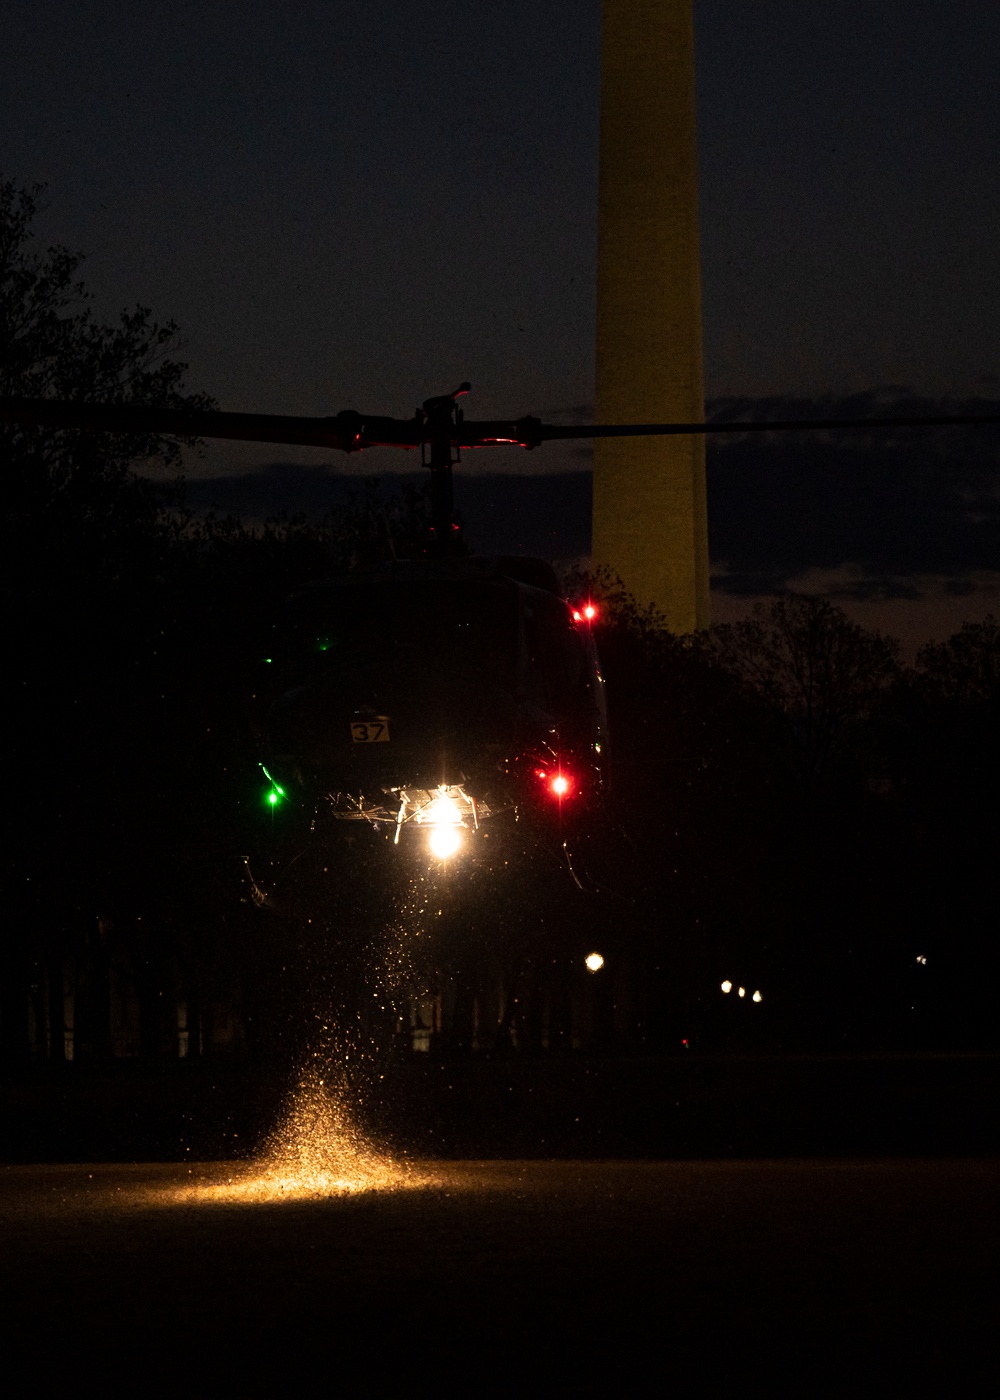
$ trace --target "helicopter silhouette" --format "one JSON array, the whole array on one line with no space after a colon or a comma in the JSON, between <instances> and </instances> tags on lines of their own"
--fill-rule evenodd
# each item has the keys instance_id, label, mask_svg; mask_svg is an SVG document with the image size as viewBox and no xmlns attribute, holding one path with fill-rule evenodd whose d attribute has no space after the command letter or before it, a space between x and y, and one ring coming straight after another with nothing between
<instances>
[{"instance_id":1,"label":"helicopter silhouette","mask_svg":"<svg viewBox=\"0 0 1000 1400\"><path fill-rule=\"evenodd\" d=\"M481 558L467 555L453 507L453 471L462 451L510 444L533 450L551 439L957 426L1000 423L1000 416L953 415L888 418L556 426L529 415L512 420L467 421L458 402L472 387L466 382L449 394L428 398L410 419L366 415L350 409L324 419L17 398L0 398L0 421L57 429L204 437L325 447L349 453L380 445L419 451L429 472L430 520L421 558L385 561L312 583L287 599L274 626L274 646L257 668L250 704L269 809L292 805L305 815L311 837L321 839L332 830L362 830L440 862L450 861L487 829L524 819L558 841L575 880L569 837L603 801L608 785L608 732L605 690L593 634L598 609L590 598L566 599L550 564L537 558ZM250 877L255 901L268 904L270 895Z\"/></svg>"}]
</instances>

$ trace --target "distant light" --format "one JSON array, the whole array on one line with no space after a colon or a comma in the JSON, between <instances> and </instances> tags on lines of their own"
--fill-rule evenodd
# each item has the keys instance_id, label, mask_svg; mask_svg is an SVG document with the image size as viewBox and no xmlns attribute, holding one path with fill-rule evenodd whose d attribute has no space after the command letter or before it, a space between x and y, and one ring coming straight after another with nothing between
<instances>
[{"instance_id":1,"label":"distant light","mask_svg":"<svg viewBox=\"0 0 1000 1400\"><path fill-rule=\"evenodd\" d=\"M589 603L583 609L584 616L588 621L594 619L597 615L597 609L593 604Z\"/></svg>"},{"instance_id":2,"label":"distant light","mask_svg":"<svg viewBox=\"0 0 1000 1400\"><path fill-rule=\"evenodd\" d=\"M571 783L568 777L561 773L553 778L550 784L552 792L557 796L561 797L567 794L571 788Z\"/></svg>"},{"instance_id":3,"label":"distant light","mask_svg":"<svg viewBox=\"0 0 1000 1400\"><path fill-rule=\"evenodd\" d=\"M597 952L593 952L585 958L585 964L587 968L591 973L595 973L603 968L605 960L601 954Z\"/></svg>"},{"instance_id":4,"label":"distant light","mask_svg":"<svg viewBox=\"0 0 1000 1400\"><path fill-rule=\"evenodd\" d=\"M752 997L753 1002L758 1003L762 1002L762 996L759 990L755 990Z\"/></svg>"},{"instance_id":5,"label":"distant light","mask_svg":"<svg viewBox=\"0 0 1000 1400\"><path fill-rule=\"evenodd\" d=\"M732 989L733 983L727 979L721 983L721 988L722 992L728 994Z\"/></svg>"},{"instance_id":6,"label":"distant light","mask_svg":"<svg viewBox=\"0 0 1000 1400\"><path fill-rule=\"evenodd\" d=\"M742 986L738 988L738 995L740 998L744 998L746 994L746 989Z\"/></svg>"},{"instance_id":7,"label":"distant light","mask_svg":"<svg viewBox=\"0 0 1000 1400\"><path fill-rule=\"evenodd\" d=\"M572 614L573 620L578 622L583 620L583 614L578 610L574 609Z\"/></svg>"},{"instance_id":8,"label":"distant light","mask_svg":"<svg viewBox=\"0 0 1000 1400\"><path fill-rule=\"evenodd\" d=\"M926 956L922 955L918 955L916 959L917 963L923 965L927 965L927 960Z\"/></svg>"},{"instance_id":9,"label":"distant light","mask_svg":"<svg viewBox=\"0 0 1000 1400\"><path fill-rule=\"evenodd\" d=\"M438 825L431 828L429 834L429 847L432 854L439 859L446 859L455 854L462 844L461 828L454 825Z\"/></svg>"}]
</instances>

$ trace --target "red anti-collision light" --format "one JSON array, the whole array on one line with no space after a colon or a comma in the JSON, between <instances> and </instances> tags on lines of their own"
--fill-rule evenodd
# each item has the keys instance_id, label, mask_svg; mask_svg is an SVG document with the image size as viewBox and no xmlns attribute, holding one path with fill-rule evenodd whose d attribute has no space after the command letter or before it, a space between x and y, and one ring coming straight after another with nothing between
<instances>
[{"instance_id":1,"label":"red anti-collision light","mask_svg":"<svg viewBox=\"0 0 1000 1400\"><path fill-rule=\"evenodd\" d=\"M588 621L592 621L597 615L597 608L592 603L588 603L583 610L583 615Z\"/></svg>"},{"instance_id":2,"label":"red anti-collision light","mask_svg":"<svg viewBox=\"0 0 1000 1400\"><path fill-rule=\"evenodd\" d=\"M536 770L536 776L544 783L549 793L560 801L573 794L576 786L575 778L561 769L555 771L542 768Z\"/></svg>"}]
</instances>

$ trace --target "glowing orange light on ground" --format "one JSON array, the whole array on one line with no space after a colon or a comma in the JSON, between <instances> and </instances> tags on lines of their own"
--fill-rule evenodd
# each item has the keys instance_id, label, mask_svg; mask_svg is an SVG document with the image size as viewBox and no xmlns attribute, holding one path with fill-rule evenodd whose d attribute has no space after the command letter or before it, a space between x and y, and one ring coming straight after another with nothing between
<instances>
[{"instance_id":1,"label":"glowing orange light on ground","mask_svg":"<svg viewBox=\"0 0 1000 1400\"><path fill-rule=\"evenodd\" d=\"M327 1057L317 1055L317 1066L305 1072L286 1106L284 1116L259 1156L243 1164L233 1166L225 1181L190 1187L184 1198L206 1201L242 1203L288 1201L306 1198L332 1197L371 1191L392 1191L425 1185L427 1179L371 1142L353 1118L357 1092L350 1089L338 1064L328 1065L325 1073L317 1067Z\"/></svg>"}]
</instances>

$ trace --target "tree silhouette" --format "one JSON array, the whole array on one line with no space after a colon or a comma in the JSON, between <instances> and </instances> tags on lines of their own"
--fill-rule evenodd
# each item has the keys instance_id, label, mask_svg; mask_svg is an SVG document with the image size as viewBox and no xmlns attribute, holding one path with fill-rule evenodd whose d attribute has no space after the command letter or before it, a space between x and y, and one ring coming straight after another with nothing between
<instances>
[{"instance_id":1,"label":"tree silhouette","mask_svg":"<svg viewBox=\"0 0 1000 1400\"><path fill-rule=\"evenodd\" d=\"M898 642L852 622L842 611L823 597L789 595L757 608L755 618L714 628L711 645L720 663L786 721L798 775L806 787L831 777L838 763L844 760L851 731L872 713L872 709L899 673Z\"/></svg>"},{"instance_id":2,"label":"tree silhouette","mask_svg":"<svg viewBox=\"0 0 1000 1400\"><path fill-rule=\"evenodd\" d=\"M0 761L4 790L16 798L17 819L3 853L3 897L17 935L5 941L0 969L3 1002L2 1031L8 1057L23 1057L29 1022L36 1040L62 1044L62 979L67 959L92 967L105 963L122 944L115 905L123 900L144 847L137 798L155 772L162 712L162 645L171 611L169 558L180 527L170 510L181 445L166 438L83 434L4 426L0 431L2 550L0 560L0 635L7 677L7 738ZM0 393L146 403L172 407L211 407L208 397L183 393L185 365L174 359L178 329L138 306L107 325L94 317L78 274L81 258L62 247L38 248L32 229L42 188L0 181ZM101 977L80 974L80 1011L99 982ZM91 1040L107 1052L107 1027L94 1025ZM51 968L48 986L38 968Z\"/></svg>"}]
</instances>

